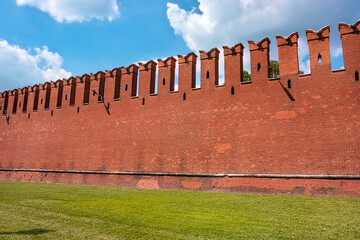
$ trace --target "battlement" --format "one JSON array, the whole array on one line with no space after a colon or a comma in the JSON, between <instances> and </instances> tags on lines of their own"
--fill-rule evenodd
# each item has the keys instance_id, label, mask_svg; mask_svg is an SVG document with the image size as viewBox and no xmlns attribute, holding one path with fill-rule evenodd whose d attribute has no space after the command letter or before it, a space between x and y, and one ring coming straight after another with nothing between
<instances>
[{"instance_id":1,"label":"battlement","mask_svg":"<svg viewBox=\"0 0 360 240\"><path fill-rule=\"evenodd\" d=\"M158 97L174 92L175 74L175 67L179 68L178 91L185 94L196 87L196 75L197 55L192 52L184 56L178 55L177 60L173 57L169 57L164 60L158 59L157 63L152 60L145 63L132 64L127 67L115 68L111 70L100 71L95 74L91 73L56 81L2 92L0 96L3 115L18 114L13 104L23 101L22 113L38 112L38 101L45 101L44 109L69 107L81 104L85 105L104 101L123 100L150 95L155 95L155 88L156 74L158 74ZM306 36L308 40L311 70L311 74L326 74L330 76L337 73L331 71L329 40L330 27L326 26L318 31L306 30ZM279 80L293 78L297 78L299 74L298 51L298 42L299 34L295 32L286 37L282 36L276 36L279 55L279 69L280 73ZM360 34L360 20L352 25L344 23L338 23L343 46L345 71L350 71L357 80L360 69L358 58L360 52ZM270 68L269 54L271 41L267 37L258 42L248 41L251 60L252 83L264 88L269 80ZM223 46L223 56L225 60L225 87L233 93L243 82L243 56L244 46L239 42L232 47ZM219 84L219 51L216 47L208 51L200 51L201 69L201 91L214 91ZM91 101L91 92L96 95L99 101ZM9 112L9 108L14 109Z\"/></svg>"},{"instance_id":2,"label":"battlement","mask_svg":"<svg viewBox=\"0 0 360 240\"><path fill-rule=\"evenodd\" d=\"M325 38L329 38L330 30L330 26L326 26L322 28L319 31L315 31L311 29L307 30L306 29L306 34L308 41L310 41L317 40Z\"/></svg>"},{"instance_id":3,"label":"battlement","mask_svg":"<svg viewBox=\"0 0 360 240\"><path fill-rule=\"evenodd\" d=\"M360 20L358 21L352 25L345 23L339 23L338 30L340 31L340 35L342 36L348 34L359 33L360 31Z\"/></svg>"},{"instance_id":4,"label":"battlement","mask_svg":"<svg viewBox=\"0 0 360 240\"><path fill-rule=\"evenodd\" d=\"M298 42L298 38L299 38L298 32L293 32L295 33L291 33L288 37L284 38L286 37L280 35L276 35L277 43L278 48L279 46L288 45L296 44Z\"/></svg>"},{"instance_id":5,"label":"battlement","mask_svg":"<svg viewBox=\"0 0 360 240\"><path fill-rule=\"evenodd\" d=\"M198 51L200 52L200 58L201 60L208 59L214 59L212 58L218 59L219 57L219 55L220 51L216 48L215 48L211 49L211 50L207 52L202 50Z\"/></svg>"},{"instance_id":6,"label":"battlement","mask_svg":"<svg viewBox=\"0 0 360 240\"><path fill-rule=\"evenodd\" d=\"M244 45L243 47L242 43L238 43L233 46L234 47L223 46L224 56L233 55L242 54L243 56Z\"/></svg>"},{"instance_id":7,"label":"battlement","mask_svg":"<svg viewBox=\"0 0 360 240\"><path fill-rule=\"evenodd\" d=\"M270 43L271 43L270 39L266 37L267 38L265 38L258 42L257 43L253 41L248 41L249 47L250 52L256 50L262 50L269 49L270 47Z\"/></svg>"}]
</instances>

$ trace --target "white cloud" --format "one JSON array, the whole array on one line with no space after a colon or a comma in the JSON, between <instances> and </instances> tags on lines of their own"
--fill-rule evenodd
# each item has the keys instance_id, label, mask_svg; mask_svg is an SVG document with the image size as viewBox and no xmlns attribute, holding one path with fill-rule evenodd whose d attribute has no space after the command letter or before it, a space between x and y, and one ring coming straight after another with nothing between
<instances>
[{"instance_id":1,"label":"white cloud","mask_svg":"<svg viewBox=\"0 0 360 240\"><path fill-rule=\"evenodd\" d=\"M252 35L255 33L264 31L279 26L286 24L282 15L282 8L288 4L291 0L245 0L241 1L237 0L198 0L200 4L199 6L200 14L193 11L186 11L182 9L176 4L168 3L167 15L171 25L177 34L181 34L191 50L203 48L209 49L220 44L232 44L237 43L237 39L242 39Z\"/></svg>"},{"instance_id":2,"label":"white cloud","mask_svg":"<svg viewBox=\"0 0 360 240\"><path fill-rule=\"evenodd\" d=\"M298 42L298 50L299 66L299 70L304 71L304 73L310 73L310 65L309 54L309 50L307 41L305 37L299 37Z\"/></svg>"},{"instance_id":3,"label":"white cloud","mask_svg":"<svg viewBox=\"0 0 360 240\"><path fill-rule=\"evenodd\" d=\"M50 52L46 46L39 48L35 48L34 51L24 49L16 45L9 44L6 40L0 40L0 90L12 90L14 87L19 88L26 86L48 81L54 81L63 78L67 78L71 76L71 72L68 72L62 68L63 58L57 53Z\"/></svg>"},{"instance_id":4,"label":"white cloud","mask_svg":"<svg viewBox=\"0 0 360 240\"><path fill-rule=\"evenodd\" d=\"M304 60L303 60L299 62L299 69L300 71L304 71L305 75L306 74L310 73L310 60L308 59Z\"/></svg>"},{"instance_id":5,"label":"white cloud","mask_svg":"<svg viewBox=\"0 0 360 240\"><path fill-rule=\"evenodd\" d=\"M180 8L178 4L171 3L167 3L167 16L170 24L176 34L181 35L190 49L194 51L203 50L209 50L214 47L220 48L224 45L231 46L241 41L246 48L244 54L244 69L250 69L247 40L259 41L265 37L269 37L272 41L270 54L272 59L277 59L277 52L275 35L282 35L287 36L294 31L298 31L300 35L306 42L305 30L310 28L317 30L326 25L337 26L337 22L346 21L353 24L359 17L353 9L354 4L358 4L356 0L351 0L343 1L340 8L338 1L318 0L317 1L309 0L294 1L288 0L198 0L199 7L188 11ZM307 42L303 49L299 45L299 51L300 67L306 72L311 71L307 60L308 56L301 54L307 51ZM332 42L331 49L336 49L331 55L336 57L341 55L341 49ZM335 43L339 45L338 39Z\"/></svg>"},{"instance_id":6,"label":"white cloud","mask_svg":"<svg viewBox=\"0 0 360 240\"><path fill-rule=\"evenodd\" d=\"M335 58L340 56L344 53L342 53L342 48L340 47L335 48L331 53L332 53L332 54Z\"/></svg>"},{"instance_id":7,"label":"white cloud","mask_svg":"<svg viewBox=\"0 0 360 240\"><path fill-rule=\"evenodd\" d=\"M94 18L102 20L107 19L111 21L115 18L120 16L119 10L117 5L116 0L16 0L17 5L22 6L28 5L40 9L40 10L49 14L58 22L80 22L89 21Z\"/></svg>"}]
</instances>

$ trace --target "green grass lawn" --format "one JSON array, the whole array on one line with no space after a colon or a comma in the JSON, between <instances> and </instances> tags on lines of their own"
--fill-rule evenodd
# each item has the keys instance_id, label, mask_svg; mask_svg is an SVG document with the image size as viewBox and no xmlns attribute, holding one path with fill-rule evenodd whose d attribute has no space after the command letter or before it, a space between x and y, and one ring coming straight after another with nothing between
<instances>
[{"instance_id":1,"label":"green grass lawn","mask_svg":"<svg viewBox=\"0 0 360 240\"><path fill-rule=\"evenodd\" d=\"M353 239L360 238L360 198L321 197L282 195L263 195L185 191L148 190L128 189L113 187L65 185L57 184L12 182L0 181L0 239L145 239Z\"/></svg>"}]
</instances>

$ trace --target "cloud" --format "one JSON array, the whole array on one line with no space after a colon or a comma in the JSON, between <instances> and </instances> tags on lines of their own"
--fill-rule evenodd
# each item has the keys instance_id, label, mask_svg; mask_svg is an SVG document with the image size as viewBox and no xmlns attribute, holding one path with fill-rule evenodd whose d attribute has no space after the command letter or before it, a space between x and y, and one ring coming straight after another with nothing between
<instances>
[{"instance_id":1,"label":"cloud","mask_svg":"<svg viewBox=\"0 0 360 240\"><path fill-rule=\"evenodd\" d=\"M337 47L339 48L335 48L332 52L332 54L335 58L341 56L342 56L342 48L341 47Z\"/></svg>"},{"instance_id":2,"label":"cloud","mask_svg":"<svg viewBox=\"0 0 360 240\"><path fill-rule=\"evenodd\" d=\"M255 1L249 0L198 0L200 4L199 7L200 13L195 12L195 8L191 11L186 11L180 8L177 4L167 3L167 14L170 24L174 29L176 34L181 34L190 49L208 48L209 49L215 45L224 44L236 43L236 38L250 36L256 32L260 32L275 26L280 26L285 24L281 15L281 6L287 4L290 0L274 0L270 1L264 0L259 0ZM272 21L264 21L265 18Z\"/></svg>"},{"instance_id":3,"label":"cloud","mask_svg":"<svg viewBox=\"0 0 360 240\"><path fill-rule=\"evenodd\" d=\"M298 42L298 50L299 66L299 70L304 71L305 75L307 73L310 73L310 65L309 54L309 50L307 41L306 37L299 37Z\"/></svg>"},{"instance_id":4,"label":"cloud","mask_svg":"<svg viewBox=\"0 0 360 240\"><path fill-rule=\"evenodd\" d=\"M61 56L57 53L50 52L46 46L39 48L35 48L32 50L26 50L16 45L9 44L6 40L0 40L0 90L12 90L14 87L19 88L30 85L33 85L41 82L52 81L63 78L67 78L71 76L71 72L68 72L62 68L63 60Z\"/></svg>"},{"instance_id":5,"label":"cloud","mask_svg":"<svg viewBox=\"0 0 360 240\"><path fill-rule=\"evenodd\" d=\"M277 59L277 52L275 35L282 35L287 36L293 32L298 31L301 37L306 38L304 30L311 28L317 30L326 25L333 25L337 26L337 22L346 21L352 23L358 19L358 13L352 9L357 0L347 0L340 3L334 0L319 0L315 1L311 0L294 1L288 0L198 0L199 6L189 11L180 8L178 4L171 3L167 3L167 15L169 22L175 33L181 36L191 50L196 51L201 49L208 50L214 47L220 48L224 45L231 46L241 41L246 48L244 54L244 68L249 69L247 42L248 40L259 41L265 37L269 37L272 41L270 54L272 59ZM299 61L303 61L301 67L308 69L307 61L305 56L301 56ZM340 56L342 52L332 45L330 49L336 49L332 56Z\"/></svg>"},{"instance_id":6,"label":"cloud","mask_svg":"<svg viewBox=\"0 0 360 240\"><path fill-rule=\"evenodd\" d=\"M46 13L50 14L55 20L62 23L63 22L71 23L72 22L80 22L89 21L93 18L101 20L107 19L111 22L115 18L119 17L120 15L118 7L116 0L16 0L17 5L22 6L28 5L29 6L35 7Z\"/></svg>"}]
</instances>

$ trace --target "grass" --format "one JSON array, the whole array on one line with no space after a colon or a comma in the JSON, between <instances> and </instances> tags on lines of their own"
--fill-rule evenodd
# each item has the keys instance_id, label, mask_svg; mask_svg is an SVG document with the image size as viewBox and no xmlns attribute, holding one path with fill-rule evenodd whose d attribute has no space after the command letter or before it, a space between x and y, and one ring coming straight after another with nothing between
<instances>
[{"instance_id":1,"label":"grass","mask_svg":"<svg viewBox=\"0 0 360 240\"><path fill-rule=\"evenodd\" d=\"M65 185L40 183L28 183L0 181L0 239L353 239L360 238L360 198L321 197L284 195L256 195L248 194L183 191L150 190L128 189L113 187Z\"/></svg>"}]
</instances>

